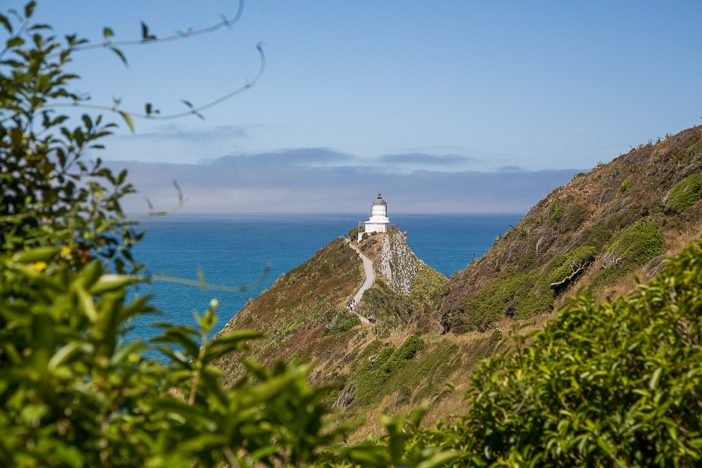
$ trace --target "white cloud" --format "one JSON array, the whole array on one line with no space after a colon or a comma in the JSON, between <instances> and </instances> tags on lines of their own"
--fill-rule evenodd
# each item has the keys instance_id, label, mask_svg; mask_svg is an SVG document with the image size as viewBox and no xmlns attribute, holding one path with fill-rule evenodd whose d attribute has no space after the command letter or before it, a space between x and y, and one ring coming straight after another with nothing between
<instances>
[{"instance_id":1,"label":"white cloud","mask_svg":"<svg viewBox=\"0 0 702 468\"><path fill-rule=\"evenodd\" d=\"M389 171L380 157L374 164L363 164L369 160L321 148L226 156L207 163L191 164L128 162L111 162L112 167L126 167L130 173L129 178L144 197L148 197L158 209L173 206L177 196L171 181L177 179L187 200L183 211L201 213L312 213L317 212L360 213L366 211L370 200L379 192L383 192L390 205L391 212L414 213L440 212L445 213L476 212L523 212L554 188L568 181L577 170L544 170L540 171L510 170L493 172L417 170L411 172ZM133 197L126 205L128 211L143 212L147 206L140 197ZM423 160L453 163L446 155L422 155Z\"/></svg>"}]
</instances>

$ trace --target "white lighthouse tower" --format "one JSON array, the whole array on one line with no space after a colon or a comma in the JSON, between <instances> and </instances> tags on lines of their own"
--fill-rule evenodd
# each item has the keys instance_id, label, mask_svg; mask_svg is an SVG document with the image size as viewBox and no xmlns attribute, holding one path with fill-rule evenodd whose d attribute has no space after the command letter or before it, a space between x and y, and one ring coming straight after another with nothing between
<instances>
[{"instance_id":1,"label":"white lighthouse tower","mask_svg":"<svg viewBox=\"0 0 702 468\"><path fill-rule=\"evenodd\" d=\"M358 240L360 241L363 233L364 233L387 232L389 224L389 219L387 215L387 202L383 199L381 194L378 194L372 205L371 212L371 216L368 221L364 222L364 230L362 234L360 231Z\"/></svg>"}]
</instances>

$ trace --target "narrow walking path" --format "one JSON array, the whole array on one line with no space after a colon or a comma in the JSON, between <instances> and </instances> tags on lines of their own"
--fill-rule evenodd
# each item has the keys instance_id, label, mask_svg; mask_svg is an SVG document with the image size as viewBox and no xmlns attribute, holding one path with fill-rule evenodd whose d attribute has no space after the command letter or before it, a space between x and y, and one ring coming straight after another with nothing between
<instances>
[{"instance_id":1,"label":"narrow walking path","mask_svg":"<svg viewBox=\"0 0 702 468\"><path fill-rule=\"evenodd\" d=\"M353 297L353 303L358 305L363 295L374 283L376 278L372 261L360 251L360 249L354 245L347 239L346 240L347 244L356 252L363 263L364 272L365 278L363 283ZM369 318L364 317L353 310L350 310L365 324L370 324Z\"/></svg>"}]
</instances>

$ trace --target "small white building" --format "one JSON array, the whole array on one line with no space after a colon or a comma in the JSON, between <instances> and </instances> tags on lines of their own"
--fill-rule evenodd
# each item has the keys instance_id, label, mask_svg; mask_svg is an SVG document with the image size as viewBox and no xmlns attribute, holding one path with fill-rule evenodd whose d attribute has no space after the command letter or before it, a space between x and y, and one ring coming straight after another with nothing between
<instances>
[{"instance_id":1,"label":"small white building","mask_svg":"<svg viewBox=\"0 0 702 468\"><path fill-rule=\"evenodd\" d=\"M364 222L364 229L358 233L358 240L360 241L364 233L387 232L389 224L389 219L387 215L387 203L379 193L372 205L371 212L371 216L368 221Z\"/></svg>"}]
</instances>

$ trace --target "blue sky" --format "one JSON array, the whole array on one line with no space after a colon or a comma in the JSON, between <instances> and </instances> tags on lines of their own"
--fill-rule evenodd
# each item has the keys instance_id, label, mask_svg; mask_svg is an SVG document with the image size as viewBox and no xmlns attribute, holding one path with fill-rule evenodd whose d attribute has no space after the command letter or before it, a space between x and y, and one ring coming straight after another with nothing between
<instances>
[{"instance_id":1,"label":"blue sky","mask_svg":"<svg viewBox=\"0 0 702 468\"><path fill-rule=\"evenodd\" d=\"M75 61L75 70L83 76L82 89L90 92L96 102L110 102L112 96L122 96L125 108L141 109L148 100L166 112L183 109L181 97L200 104L229 91L255 75L259 63L254 45L263 40L269 65L263 79L250 91L206 113L206 121L193 118L162 124L138 122L137 136L124 133L112 139L104 155L107 159L195 164L229 155L254 154L313 148L354 156L357 165L407 173L418 169L438 172L491 171L514 166L529 170L589 168L649 140L700 123L702 108L700 45L702 9L701 1L376 1L284 1L260 0L247 2L242 20L231 29L186 41L126 49L131 66L127 69L106 51L83 52ZM61 0L40 2L38 16L51 22L59 32L75 32L98 39L103 25L112 25L118 39L139 36L139 22L144 19L157 35L216 22L221 12L235 11L236 2L219 0L182 1L164 0L134 1Z\"/></svg>"}]
</instances>

